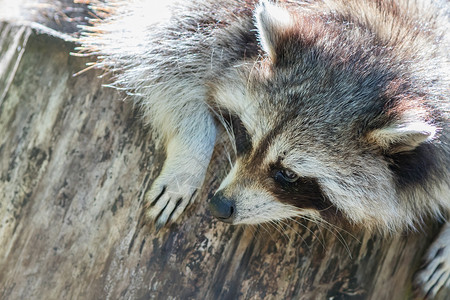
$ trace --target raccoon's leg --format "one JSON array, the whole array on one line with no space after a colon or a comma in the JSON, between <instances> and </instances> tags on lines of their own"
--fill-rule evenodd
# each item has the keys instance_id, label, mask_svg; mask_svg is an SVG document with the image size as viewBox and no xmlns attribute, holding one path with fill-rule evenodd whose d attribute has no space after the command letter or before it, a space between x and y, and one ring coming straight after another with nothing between
<instances>
[{"instance_id":1,"label":"raccoon's leg","mask_svg":"<svg viewBox=\"0 0 450 300\"><path fill-rule=\"evenodd\" d=\"M446 289L450 295L450 224L448 221L443 227L435 241L432 244L428 250L424 258L424 267L420 270L418 272L415 277L415 283L418 294L429 299L433 299L436 294L442 289Z\"/></svg>"},{"instance_id":2,"label":"raccoon's leg","mask_svg":"<svg viewBox=\"0 0 450 300\"><path fill-rule=\"evenodd\" d=\"M153 101L144 105L150 109L148 116L153 126L162 136L166 142L166 160L160 173L145 196L145 215L152 220L156 219L157 230L168 222L177 219L193 199L197 190L202 186L214 147L216 132L215 124L212 116L203 100L193 100L185 94L182 100L174 98L170 99L164 97L163 101Z\"/></svg>"}]
</instances>

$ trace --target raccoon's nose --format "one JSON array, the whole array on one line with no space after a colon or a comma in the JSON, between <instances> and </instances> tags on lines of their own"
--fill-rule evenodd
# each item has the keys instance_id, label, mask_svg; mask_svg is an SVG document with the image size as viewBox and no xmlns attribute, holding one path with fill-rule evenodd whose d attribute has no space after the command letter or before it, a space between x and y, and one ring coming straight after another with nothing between
<instances>
[{"instance_id":1,"label":"raccoon's nose","mask_svg":"<svg viewBox=\"0 0 450 300\"><path fill-rule=\"evenodd\" d=\"M234 202L225 197L221 191L219 191L212 197L209 203L209 207L212 214L214 216L221 221L228 223L232 223L234 216L235 210L235 206Z\"/></svg>"}]
</instances>

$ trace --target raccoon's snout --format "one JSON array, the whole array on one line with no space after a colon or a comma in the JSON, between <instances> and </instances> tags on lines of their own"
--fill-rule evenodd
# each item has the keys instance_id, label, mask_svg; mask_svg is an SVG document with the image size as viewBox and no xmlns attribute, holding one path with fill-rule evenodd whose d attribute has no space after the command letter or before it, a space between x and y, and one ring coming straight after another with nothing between
<instances>
[{"instance_id":1,"label":"raccoon's snout","mask_svg":"<svg viewBox=\"0 0 450 300\"><path fill-rule=\"evenodd\" d=\"M210 210L213 216L220 220L221 221L228 223L232 223L234 218L235 212L235 202L227 198L223 195L222 191L218 191L211 199L209 205Z\"/></svg>"}]
</instances>

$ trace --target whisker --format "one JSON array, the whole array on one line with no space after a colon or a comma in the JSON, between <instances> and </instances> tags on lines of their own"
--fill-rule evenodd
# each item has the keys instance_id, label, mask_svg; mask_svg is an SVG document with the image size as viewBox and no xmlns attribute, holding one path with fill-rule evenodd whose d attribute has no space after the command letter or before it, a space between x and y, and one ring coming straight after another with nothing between
<instances>
[{"instance_id":1,"label":"whisker","mask_svg":"<svg viewBox=\"0 0 450 300\"><path fill-rule=\"evenodd\" d=\"M270 222L277 230L280 233L291 243L291 239L289 235L286 233L284 229L279 222L279 221L274 220L270 220Z\"/></svg>"},{"instance_id":2,"label":"whisker","mask_svg":"<svg viewBox=\"0 0 450 300\"><path fill-rule=\"evenodd\" d=\"M235 143L235 135L234 130L231 125L227 122L225 118L223 117L222 110L217 111L217 110L212 107L211 105L207 104L210 109L222 125L225 130L226 134L228 137L233 151L236 156L237 152L237 151ZM231 117L231 115L228 116Z\"/></svg>"},{"instance_id":3,"label":"whisker","mask_svg":"<svg viewBox=\"0 0 450 300\"><path fill-rule=\"evenodd\" d=\"M313 230L312 230L307 226L298 221L293 218L289 218L287 219L291 220L301 226L307 230L315 237L316 237L319 242L323 248L324 249L326 249L323 238L322 236L322 240L315 234ZM315 221L314 223L316 224Z\"/></svg>"},{"instance_id":4,"label":"whisker","mask_svg":"<svg viewBox=\"0 0 450 300\"><path fill-rule=\"evenodd\" d=\"M311 251L311 245L308 245L308 244L305 239L304 239L302 234L300 233L287 223L280 220L280 222L281 222L291 229L292 230L301 238L303 243L307 246L308 250Z\"/></svg>"},{"instance_id":5,"label":"whisker","mask_svg":"<svg viewBox=\"0 0 450 300\"><path fill-rule=\"evenodd\" d=\"M321 226L329 231L344 247L348 254L351 259L352 255L349 247L347 242L345 240L340 231L341 228L337 226L327 222L324 220L320 219L318 220L321 224ZM313 222L316 224L320 224L315 220L306 218L302 216L300 217L302 217L306 220Z\"/></svg>"},{"instance_id":6,"label":"whisker","mask_svg":"<svg viewBox=\"0 0 450 300\"><path fill-rule=\"evenodd\" d=\"M268 225L266 223L262 223L258 225L263 228L271 237L273 240L273 237L271 233L264 225Z\"/></svg>"},{"instance_id":7,"label":"whisker","mask_svg":"<svg viewBox=\"0 0 450 300\"><path fill-rule=\"evenodd\" d=\"M348 231L343 228L329 222L321 218L313 218L306 215L299 215L299 217L303 218L306 220L313 222L318 225L319 225L319 221L323 226L325 224L334 229L337 230L341 231L347 234L360 244L361 242L358 238Z\"/></svg>"}]
</instances>

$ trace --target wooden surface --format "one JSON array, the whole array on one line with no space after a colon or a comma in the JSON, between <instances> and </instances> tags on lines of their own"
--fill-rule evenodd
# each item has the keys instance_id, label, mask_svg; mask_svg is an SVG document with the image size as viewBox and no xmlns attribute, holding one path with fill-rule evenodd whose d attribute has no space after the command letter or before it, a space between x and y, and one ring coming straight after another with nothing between
<instances>
[{"instance_id":1,"label":"wooden surface","mask_svg":"<svg viewBox=\"0 0 450 300\"><path fill-rule=\"evenodd\" d=\"M125 96L112 89L101 87L108 80L98 78L99 72L90 71L76 77L71 75L84 68L86 60L69 56L73 44L28 28L3 23L0 28L0 299L300 299L411 299L411 278L419 266L421 256L438 228L423 229L429 234L405 234L384 238L360 232L350 234L301 221L281 223L277 226L232 226L215 221L207 211L206 198L218 185L228 169L226 159L217 154L198 200L177 224L173 224L155 233L152 227L140 227L138 223L144 193L159 172L165 155L141 122L130 101L121 101Z\"/></svg>"}]
</instances>

